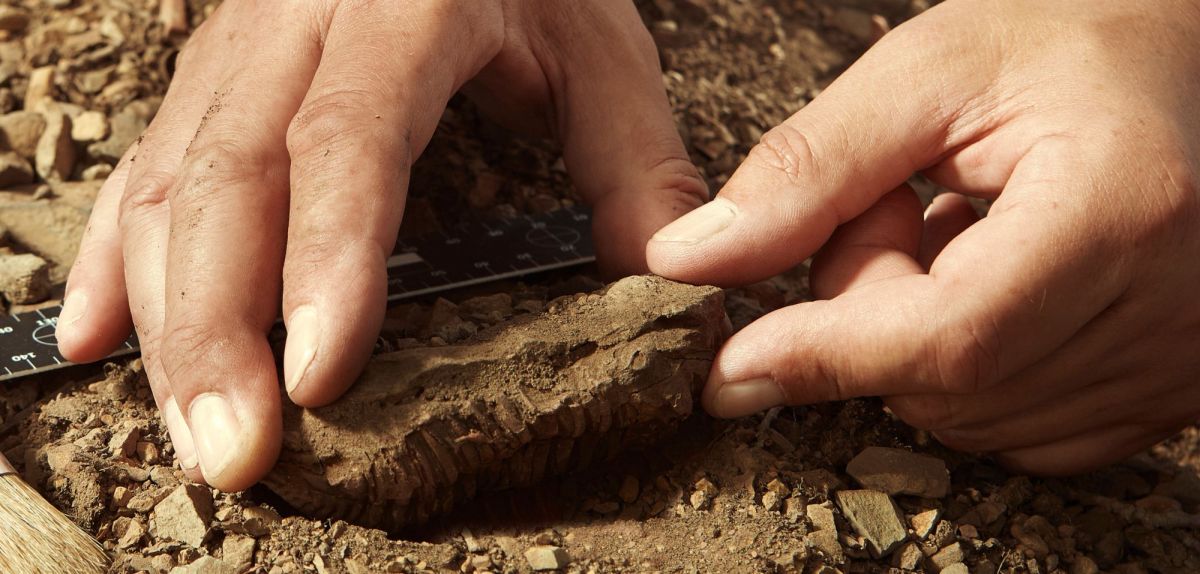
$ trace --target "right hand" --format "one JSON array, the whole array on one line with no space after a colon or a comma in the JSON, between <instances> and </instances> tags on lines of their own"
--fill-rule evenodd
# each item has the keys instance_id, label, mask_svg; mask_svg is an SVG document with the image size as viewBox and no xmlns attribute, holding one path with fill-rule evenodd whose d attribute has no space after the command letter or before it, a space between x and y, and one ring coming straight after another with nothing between
<instances>
[{"instance_id":1,"label":"right hand","mask_svg":"<svg viewBox=\"0 0 1200 574\"><path fill-rule=\"evenodd\" d=\"M410 167L430 139L450 97L464 86L480 107L506 125L554 137L563 145L565 162L583 197L594 206L596 244L601 263L612 275L645 271L644 246L656 229L701 203L708 195L682 144L671 116L653 43L630 1L525 2L520 0L303 1L287 2L228 0L197 30L179 58L178 71L156 118L101 190L69 282L58 335L63 355L75 362L101 360L127 336L132 319L140 338L147 374L181 464L190 477L227 491L250 487L273 466L281 444L281 403L275 364L265 335L282 310L289 331L283 365L287 392L299 406L326 405L343 393L365 364L382 322L386 293L385 265L401 222Z\"/></svg>"}]
</instances>

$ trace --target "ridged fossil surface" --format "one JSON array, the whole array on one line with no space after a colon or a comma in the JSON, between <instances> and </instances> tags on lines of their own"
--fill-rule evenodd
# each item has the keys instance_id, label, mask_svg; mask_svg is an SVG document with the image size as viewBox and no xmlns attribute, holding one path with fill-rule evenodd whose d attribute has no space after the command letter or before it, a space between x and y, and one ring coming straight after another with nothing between
<instances>
[{"instance_id":1,"label":"ridged fossil surface","mask_svg":"<svg viewBox=\"0 0 1200 574\"><path fill-rule=\"evenodd\" d=\"M391 529L418 524L481 492L533 485L546 477L580 469L629 447L653 441L692 413L694 398L707 375L726 323L720 289L688 286L653 277L629 277L599 293L554 302L546 312L496 326L458 345L409 349L377 356L345 398L328 407L313 410L285 409L285 437L280 462L264 483L288 502L307 514Z\"/></svg>"}]
</instances>

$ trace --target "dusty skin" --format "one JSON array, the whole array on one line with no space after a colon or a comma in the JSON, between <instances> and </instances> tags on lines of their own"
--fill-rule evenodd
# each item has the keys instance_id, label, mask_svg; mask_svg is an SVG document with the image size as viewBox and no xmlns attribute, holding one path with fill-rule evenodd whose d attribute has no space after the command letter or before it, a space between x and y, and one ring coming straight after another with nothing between
<instances>
[{"instance_id":1,"label":"dusty skin","mask_svg":"<svg viewBox=\"0 0 1200 574\"><path fill-rule=\"evenodd\" d=\"M376 356L351 391L331 407L306 411L292 406L285 414L285 445L278 465L264 483L290 504L310 515L343 519L368 526L395 529L423 521L480 492L527 486L612 457L628 446L644 445L665 434L693 412L695 394L703 384L727 322L719 289L684 285L652 277L631 277L613 284L603 292L555 300L544 313L504 323L453 346L415 348Z\"/></svg>"}]
</instances>

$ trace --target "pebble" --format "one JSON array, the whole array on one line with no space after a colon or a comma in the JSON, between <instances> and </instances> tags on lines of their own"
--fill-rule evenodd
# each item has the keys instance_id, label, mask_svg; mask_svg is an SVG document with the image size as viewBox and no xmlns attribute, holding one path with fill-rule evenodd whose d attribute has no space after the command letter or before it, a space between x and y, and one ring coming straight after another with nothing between
<instances>
[{"instance_id":1,"label":"pebble","mask_svg":"<svg viewBox=\"0 0 1200 574\"><path fill-rule=\"evenodd\" d=\"M631 504L637 499L640 489L639 482L637 478L631 475L626 475L622 481L622 483L618 491L618 495L621 500L627 504Z\"/></svg>"},{"instance_id":2,"label":"pebble","mask_svg":"<svg viewBox=\"0 0 1200 574\"><path fill-rule=\"evenodd\" d=\"M49 264L39 256L31 254L0 254L0 291L10 303L24 304L40 302L48 296L51 285L49 275Z\"/></svg>"},{"instance_id":3,"label":"pebble","mask_svg":"<svg viewBox=\"0 0 1200 574\"><path fill-rule=\"evenodd\" d=\"M120 457L129 458L134 454L137 443L141 436L141 429L131 424L127 424L122 427L115 430L108 443L108 447L111 454L116 457Z\"/></svg>"},{"instance_id":4,"label":"pebble","mask_svg":"<svg viewBox=\"0 0 1200 574\"><path fill-rule=\"evenodd\" d=\"M152 110L150 105L143 101L136 101L129 104L110 119L109 134L106 139L90 144L87 148L89 155L115 165L123 154L128 149L147 127Z\"/></svg>"},{"instance_id":5,"label":"pebble","mask_svg":"<svg viewBox=\"0 0 1200 574\"><path fill-rule=\"evenodd\" d=\"M531 568L535 571L548 571L561 569L569 563L569 557L567 553L563 548L554 546L534 546L525 551L524 555Z\"/></svg>"},{"instance_id":6,"label":"pebble","mask_svg":"<svg viewBox=\"0 0 1200 574\"><path fill-rule=\"evenodd\" d=\"M135 547L141 540L146 533L146 530L141 521L135 518L130 521L126 527L125 531L118 541L118 547L122 549L129 549Z\"/></svg>"},{"instance_id":7,"label":"pebble","mask_svg":"<svg viewBox=\"0 0 1200 574\"><path fill-rule=\"evenodd\" d=\"M917 538L924 539L931 533L941 517L941 509L934 509L928 510L915 515L910 519L910 523Z\"/></svg>"},{"instance_id":8,"label":"pebble","mask_svg":"<svg viewBox=\"0 0 1200 574\"><path fill-rule=\"evenodd\" d=\"M55 71L54 66L44 66L35 69L30 73L27 86L24 103L24 109L30 111L39 111L43 104L43 100L50 98L52 93Z\"/></svg>"},{"instance_id":9,"label":"pebble","mask_svg":"<svg viewBox=\"0 0 1200 574\"><path fill-rule=\"evenodd\" d=\"M252 563L257 543L256 539L252 537L233 534L228 534L222 542L222 560L233 566L239 571L245 571Z\"/></svg>"},{"instance_id":10,"label":"pebble","mask_svg":"<svg viewBox=\"0 0 1200 574\"><path fill-rule=\"evenodd\" d=\"M966 558L966 549L963 544L958 541L943 548L933 555L930 559L934 572L940 572L955 564L964 562Z\"/></svg>"},{"instance_id":11,"label":"pebble","mask_svg":"<svg viewBox=\"0 0 1200 574\"><path fill-rule=\"evenodd\" d=\"M39 140L45 128L46 120L42 114L30 111L16 111L0 116L0 137L9 148L25 159L32 160L35 156Z\"/></svg>"},{"instance_id":12,"label":"pebble","mask_svg":"<svg viewBox=\"0 0 1200 574\"><path fill-rule=\"evenodd\" d=\"M834 474L827 469L819 468L798 473L796 477L802 487L812 488L827 496L831 493L845 487L844 483Z\"/></svg>"},{"instance_id":13,"label":"pebble","mask_svg":"<svg viewBox=\"0 0 1200 574\"><path fill-rule=\"evenodd\" d=\"M101 181L106 179L112 173L113 169L111 165L104 163L97 163L85 168L81 174L81 178L85 181Z\"/></svg>"},{"instance_id":14,"label":"pebble","mask_svg":"<svg viewBox=\"0 0 1200 574\"><path fill-rule=\"evenodd\" d=\"M266 536L269 532L270 526L281 521L280 515L272 510L261 506L251 506L243 509L242 514L243 526L248 534L257 537Z\"/></svg>"},{"instance_id":15,"label":"pebble","mask_svg":"<svg viewBox=\"0 0 1200 574\"><path fill-rule=\"evenodd\" d=\"M904 570L916 570L921 561L924 557L919 544L915 542L907 542L894 554L892 563L895 567Z\"/></svg>"},{"instance_id":16,"label":"pebble","mask_svg":"<svg viewBox=\"0 0 1200 574\"><path fill-rule=\"evenodd\" d=\"M38 174L42 179L47 180L61 181L69 178L74 168L76 157L74 145L71 139L72 121L63 111L47 110L45 114L46 122L45 128L38 143L35 155L35 167Z\"/></svg>"},{"instance_id":17,"label":"pebble","mask_svg":"<svg viewBox=\"0 0 1200 574\"><path fill-rule=\"evenodd\" d=\"M74 141L84 143L89 143L102 140L108 136L108 120L104 113L97 111L85 111L77 116L74 120L71 131L71 137Z\"/></svg>"},{"instance_id":18,"label":"pebble","mask_svg":"<svg viewBox=\"0 0 1200 574\"><path fill-rule=\"evenodd\" d=\"M34 170L29 161L12 151L0 152L0 189L8 188L31 184L34 180Z\"/></svg>"},{"instance_id":19,"label":"pebble","mask_svg":"<svg viewBox=\"0 0 1200 574\"><path fill-rule=\"evenodd\" d=\"M938 458L901 449L878 447L867 447L848 464L846 471L865 488L884 492L890 495L912 495L927 498L941 498L947 495L950 485L950 477L944 462Z\"/></svg>"},{"instance_id":20,"label":"pebble","mask_svg":"<svg viewBox=\"0 0 1200 574\"><path fill-rule=\"evenodd\" d=\"M871 553L878 558L885 557L895 550L908 536L903 520L895 504L886 493L870 490L850 490L840 492L837 497L838 502L843 514L858 533L864 538Z\"/></svg>"},{"instance_id":21,"label":"pebble","mask_svg":"<svg viewBox=\"0 0 1200 574\"><path fill-rule=\"evenodd\" d=\"M827 504L809 504L806 508L806 513L812 523L814 531L827 531L836 532L836 525L832 509Z\"/></svg>"},{"instance_id":22,"label":"pebble","mask_svg":"<svg viewBox=\"0 0 1200 574\"><path fill-rule=\"evenodd\" d=\"M213 500L210 490L200 485L184 484L177 487L165 498L154 507L157 535L174 539L198 548L201 546L208 531L208 527L213 515Z\"/></svg>"},{"instance_id":23,"label":"pebble","mask_svg":"<svg viewBox=\"0 0 1200 574\"><path fill-rule=\"evenodd\" d=\"M956 563L942 570L939 574L970 574L968 567L963 563Z\"/></svg>"},{"instance_id":24,"label":"pebble","mask_svg":"<svg viewBox=\"0 0 1200 574\"><path fill-rule=\"evenodd\" d=\"M718 491L716 485L706 478L702 478L695 483L695 489L689 497L689 501L693 508L697 510L702 510L706 508L710 505L713 498L717 495Z\"/></svg>"}]
</instances>

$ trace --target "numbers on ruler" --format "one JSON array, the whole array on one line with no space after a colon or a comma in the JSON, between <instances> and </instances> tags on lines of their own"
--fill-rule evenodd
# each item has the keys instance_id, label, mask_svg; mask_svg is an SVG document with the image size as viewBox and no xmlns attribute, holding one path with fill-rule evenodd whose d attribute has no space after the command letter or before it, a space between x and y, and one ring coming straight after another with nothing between
<instances>
[{"instance_id":1,"label":"numbers on ruler","mask_svg":"<svg viewBox=\"0 0 1200 574\"><path fill-rule=\"evenodd\" d=\"M14 332L14 328L10 326L6 326L4 327L0 327L0 334L10 334Z\"/></svg>"},{"instance_id":2,"label":"numbers on ruler","mask_svg":"<svg viewBox=\"0 0 1200 574\"><path fill-rule=\"evenodd\" d=\"M37 357L36 353L31 352L29 353L15 355L11 356L12 362L22 362L27 361L33 359Z\"/></svg>"}]
</instances>

